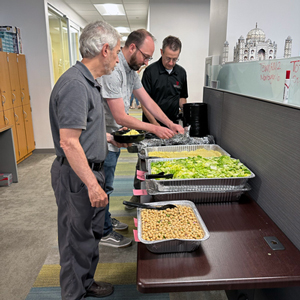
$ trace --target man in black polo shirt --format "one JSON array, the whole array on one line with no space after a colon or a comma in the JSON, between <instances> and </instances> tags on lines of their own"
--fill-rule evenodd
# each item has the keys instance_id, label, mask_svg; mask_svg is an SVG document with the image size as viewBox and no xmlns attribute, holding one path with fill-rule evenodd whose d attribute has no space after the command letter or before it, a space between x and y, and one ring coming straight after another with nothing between
<instances>
[{"instance_id":1,"label":"man in black polo shirt","mask_svg":"<svg viewBox=\"0 0 300 300\"><path fill-rule=\"evenodd\" d=\"M187 83L187 77L185 69L177 64L181 50L181 42L178 37L168 36L163 41L161 52L161 58L156 62L150 65L145 69L142 80L142 83L145 89L150 96L159 106L162 110L173 122L177 122L177 117L179 112L179 108L182 108L188 96ZM156 120L145 107L142 107L143 111L143 122L149 122L156 125L159 124L163 126L163 124Z\"/></svg>"},{"instance_id":2,"label":"man in black polo shirt","mask_svg":"<svg viewBox=\"0 0 300 300\"><path fill-rule=\"evenodd\" d=\"M142 80L143 87L149 95L158 105L167 117L175 123L178 123L177 118L179 112L179 108L183 109L183 104L187 102L186 98L188 97L187 81L187 77L185 69L177 64L181 50L181 42L179 38L172 36L168 36L163 40L161 52L161 57L157 62L153 63L146 68L143 75ZM142 117L142 121L157 125L166 126L155 119L153 115L142 105L143 114ZM134 189L140 189L140 183L135 173L134 184ZM139 196L132 196L130 200L132 202L139 202ZM134 209L130 206L125 206L127 210ZM139 167L139 161L136 166L137 170Z\"/></svg>"}]
</instances>

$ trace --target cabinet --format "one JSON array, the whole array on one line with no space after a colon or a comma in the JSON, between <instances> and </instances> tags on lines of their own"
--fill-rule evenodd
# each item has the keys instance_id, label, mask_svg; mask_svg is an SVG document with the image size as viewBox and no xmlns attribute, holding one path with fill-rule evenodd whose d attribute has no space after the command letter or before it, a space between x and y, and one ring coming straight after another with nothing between
<instances>
[{"instance_id":1,"label":"cabinet","mask_svg":"<svg viewBox=\"0 0 300 300\"><path fill-rule=\"evenodd\" d=\"M25 55L12 53L0 52L0 94L1 98L0 117L0 124L12 126L13 137L15 146L15 154L17 162L20 162L30 155L35 148L31 110L27 74Z\"/></svg>"}]
</instances>

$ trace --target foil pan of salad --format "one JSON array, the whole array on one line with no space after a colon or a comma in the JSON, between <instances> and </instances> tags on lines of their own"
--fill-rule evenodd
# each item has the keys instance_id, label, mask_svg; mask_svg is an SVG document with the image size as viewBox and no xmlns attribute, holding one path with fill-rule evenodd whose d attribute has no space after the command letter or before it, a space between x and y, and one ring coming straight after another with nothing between
<instances>
[{"instance_id":1,"label":"foil pan of salad","mask_svg":"<svg viewBox=\"0 0 300 300\"><path fill-rule=\"evenodd\" d=\"M199 156L195 157L182 158L148 159L147 164L146 185L150 185L149 181L156 181L156 190L160 192L180 192L195 191L195 187L198 191L238 189L243 188L249 179L255 177L254 173L237 159L229 157L231 156L221 155L223 156L207 158Z\"/></svg>"}]
</instances>

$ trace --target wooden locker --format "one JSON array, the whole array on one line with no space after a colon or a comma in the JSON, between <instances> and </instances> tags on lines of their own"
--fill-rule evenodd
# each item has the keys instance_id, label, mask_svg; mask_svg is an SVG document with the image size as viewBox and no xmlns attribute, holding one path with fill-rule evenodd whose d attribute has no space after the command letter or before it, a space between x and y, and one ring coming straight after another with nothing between
<instances>
[{"instance_id":1,"label":"wooden locker","mask_svg":"<svg viewBox=\"0 0 300 300\"><path fill-rule=\"evenodd\" d=\"M35 148L35 144L33 131L32 116L31 111L31 107L28 103L27 105L23 105L24 122L25 126L26 135L27 147L27 151L28 153L33 151Z\"/></svg>"},{"instance_id":2,"label":"wooden locker","mask_svg":"<svg viewBox=\"0 0 300 300\"><path fill-rule=\"evenodd\" d=\"M4 113L3 110L2 112L0 108L0 127L5 127L6 126L4 118Z\"/></svg>"},{"instance_id":3,"label":"wooden locker","mask_svg":"<svg viewBox=\"0 0 300 300\"><path fill-rule=\"evenodd\" d=\"M7 53L8 63L8 67L10 80L11 88L12 100L13 106L14 108L18 107L22 105L21 96L20 84L19 77L18 65L17 58L17 54L15 53Z\"/></svg>"},{"instance_id":4,"label":"wooden locker","mask_svg":"<svg viewBox=\"0 0 300 300\"><path fill-rule=\"evenodd\" d=\"M3 111L4 117L4 122L6 126L8 125L12 125L13 138L14 142L15 152L16 159L17 161L21 158L20 157L18 149L19 148L18 144L17 131L16 133L15 119L14 112L13 108L11 109L10 109Z\"/></svg>"},{"instance_id":5,"label":"wooden locker","mask_svg":"<svg viewBox=\"0 0 300 300\"><path fill-rule=\"evenodd\" d=\"M0 91L1 101L0 110L4 110L13 108L12 101L11 88L10 81L8 65L6 52L0 52Z\"/></svg>"},{"instance_id":6,"label":"wooden locker","mask_svg":"<svg viewBox=\"0 0 300 300\"><path fill-rule=\"evenodd\" d=\"M30 100L28 84L27 72L25 56L26 55L20 54L17 55L18 66L18 70L20 83L21 95L21 100L23 105L30 104Z\"/></svg>"},{"instance_id":7,"label":"wooden locker","mask_svg":"<svg viewBox=\"0 0 300 300\"><path fill-rule=\"evenodd\" d=\"M16 129L17 136L18 142L19 158L21 159L27 155L27 145L25 128L23 111L23 107L21 106L14 108L14 112Z\"/></svg>"}]
</instances>

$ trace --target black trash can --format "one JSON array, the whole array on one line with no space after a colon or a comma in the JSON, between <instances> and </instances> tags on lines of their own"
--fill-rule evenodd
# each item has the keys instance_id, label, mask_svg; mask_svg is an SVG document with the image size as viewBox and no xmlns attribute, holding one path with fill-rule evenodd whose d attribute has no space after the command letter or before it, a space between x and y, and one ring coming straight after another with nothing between
<instances>
[{"instance_id":1,"label":"black trash can","mask_svg":"<svg viewBox=\"0 0 300 300\"><path fill-rule=\"evenodd\" d=\"M185 127L190 125L191 126L190 131L190 136L193 137L203 137L209 134L208 131L207 103L187 103L183 105L183 126Z\"/></svg>"}]
</instances>

